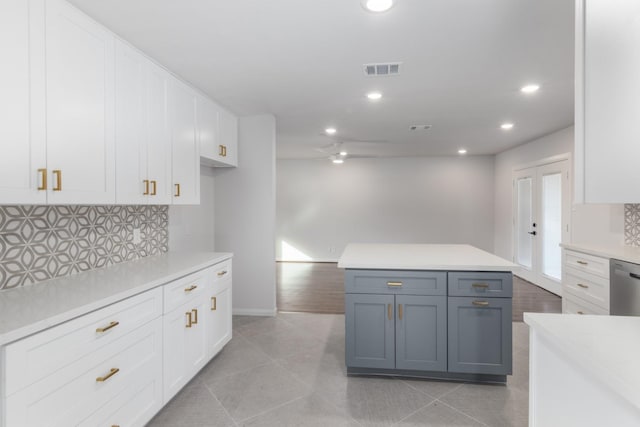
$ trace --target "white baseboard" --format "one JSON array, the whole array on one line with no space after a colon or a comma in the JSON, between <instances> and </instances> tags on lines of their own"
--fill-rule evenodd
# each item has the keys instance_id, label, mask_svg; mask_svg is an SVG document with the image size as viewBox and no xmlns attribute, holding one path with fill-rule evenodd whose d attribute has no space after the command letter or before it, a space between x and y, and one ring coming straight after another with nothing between
<instances>
[{"instance_id":1,"label":"white baseboard","mask_svg":"<svg viewBox=\"0 0 640 427\"><path fill-rule=\"evenodd\" d=\"M337 263L339 259L312 259L305 261L296 260L278 259L277 257L276 262L298 262L303 263L307 262L311 263L315 262L320 263Z\"/></svg>"},{"instance_id":2,"label":"white baseboard","mask_svg":"<svg viewBox=\"0 0 640 427\"><path fill-rule=\"evenodd\" d=\"M277 308L269 309L253 309L237 308L233 308L232 313L233 315L254 316L264 316L275 317L277 313Z\"/></svg>"}]
</instances>

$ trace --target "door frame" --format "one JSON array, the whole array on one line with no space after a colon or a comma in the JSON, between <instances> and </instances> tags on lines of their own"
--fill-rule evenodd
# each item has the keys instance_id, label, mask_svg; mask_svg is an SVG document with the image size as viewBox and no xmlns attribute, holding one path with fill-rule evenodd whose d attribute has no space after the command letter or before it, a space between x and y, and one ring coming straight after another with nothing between
<instances>
[{"instance_id":1,"label":"door frame","mask_svg":"<svg viewBox=\"0 0 640 427\"><path fill-rule=\"evenodd\" d=\"M512 210L511 215L512 219L511 236L511 259L515 263L516 248L517 240L516 227L517 195L515 189L516 175L523 170L549 165L563 161L567 161L567 172L569 181L567 194L568 200L563 197L563 204L567 203L567 219L563 222L568 227L567 231L562 233L562 243L570 243L572 234L572 213L574 182L572 172L573 168L572 153L563 153L519 165L513 168L512 173ZM543 288L562 297L562 290L561 281L550 285L551 279L545 280L546 284L538 280L537 274L525 274L523 278ZM533 197L537 199L539 191L537 189L538 184L536 181ZM519 275L522 269L519 265L513 274ZM534 257L538 256L539 248L536 244Z\"/></svg>"}]
</instances>

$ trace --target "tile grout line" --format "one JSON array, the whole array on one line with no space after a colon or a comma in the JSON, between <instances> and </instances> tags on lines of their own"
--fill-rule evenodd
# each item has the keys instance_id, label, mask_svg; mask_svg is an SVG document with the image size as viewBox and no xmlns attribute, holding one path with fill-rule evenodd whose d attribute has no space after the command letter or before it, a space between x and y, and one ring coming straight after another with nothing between
<instances>
[{"instance_id":1,"label":"tile grout line","mask_svg":"<svg viewBox=\"0 0 640 427\"><path fill-rule=\"evenodd\" d=\"M232 422L233 422L234 426L239 427L235 419L234 419L226 408L213 392L206 383L201 384L205 387L209 393L215 400L215 401L219 403L220 406L227 415Z\"/></svg>"},{"instance_id":2,"label":"tile grout line","mask_svg":"<svg viewBox=\"0 0 640 427\"><path fill-rule=\"evenodd\" d=\"M463 415L477 422L483 426L488 427L489 427L487 424L476 418L457 408L439 399L436 399L436 401Z\"/></svg>"},{"instance_id":3,"label":"tile grout line","mask_svg":"<svg viewBox=\"0 0 640 427\"><path fill-rule=\"evenodd\" d=\"M293 399L265 410L259 413L244 419L238 420L238 422L242 423L248 421L257 417L263 416L277 409L279 409L289 404L302 399L308 396L308 394L304 394L306 395L299 396Z\"/></svg>"},{"instance_id":4,"label":"tile grout line","mask_svg":"<svg viewBox=\"0 0 640 427\"><path fill-rule=\"evenodd\" d=\"M400 423L414 415L420 411L430 406L435 402L438 400L434 398L431 396L427 396L432 399L434 399L412 412L407 415L396 422L393 423L392 426L398 425Z\"/></svg>"}]
</instances>

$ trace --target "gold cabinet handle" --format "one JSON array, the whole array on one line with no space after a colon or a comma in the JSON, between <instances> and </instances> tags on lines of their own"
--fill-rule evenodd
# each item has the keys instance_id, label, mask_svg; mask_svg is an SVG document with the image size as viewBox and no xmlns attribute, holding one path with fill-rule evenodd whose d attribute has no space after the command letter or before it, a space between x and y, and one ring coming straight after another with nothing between
<instances>
[{"instance_id":1,"label":"gold cabinet handle","mask_svg":"<svg viewBox=\"0 0 640 427\"><path fill-rule=\"evenodd\" d=\"M52 171L56 181L56 183L52 190L55 191L62 191L62 174L61 170L54 170Z\"/></svg>"},{"instance_id":2,"label":"gold cabinet handle","mask_svg":"<svg viewBox=\"0 0 640 427\"><path fill-rule=\"evenodd\" d=\"M41 182L42 182L41 186L38 186L37 190L47 190L47 169L45 168L40 168L42 169L38 169L38 173L41 174Z\"/></svg>"},{"instance_id":3,"label":"gold cabinet handle","mask_svg":"<svg viewBox=\"0 0 640 427\"><path fill-rule=\"evenodd\" d=\"M402 304L398 304L398 314L399 320L402 320L403 316L403 308Z\"/></svg>"},{"instance_id":4,"label":"gold cabinet handle","mask_svg":"<svg viewBox=\"0 0 640 427\"><path fill-rule=\"evenodd\" d=\"M96 378L96 382L105 382L120 371L119 368L112 368L108 374L102 377L98 377Z\"/></svg>"},{"instance_id":5,"label":"gold cabinet handle","mask_svg":"<svg viewBox=\"0 0 640 427\"><path fill-rule=\"evenodd\" d=\"M180 197L180 184L178 183L179 184L175 184L176 191L174 195L176 197Z\"/></svg>"},{"instance_id":6,"label":"gold cabinet handle","mask_svg":"<svg viewBox=\"0 0 640 427\"><path fill-rule=\"evenodd\" d=\"M585 313L581 311L577 311L577 314L582 315Z\"/></svg>"},{"instance_id":7,"label":"gold cabinet handle","mask_svg":"<svg viewBox=\"0 0 640 427\"><path fill-rule=\"evenodd\" d=\"M388 304L388 320L392 320L392 304Z\"/></svg>"},{"instance_id":8,"label":"gold cabinet handle","mask_svg":"<svg viewBox=\"0 0 640 427\"><path fill-rule=\"evenodd\" d=\"M576 285L584 289L588 289L590 287L587 285L585 285L581 283L579 283Z\"/></svg>"},{"instance_id":9,"label":"gold cabinet handle","mask_svg":"<svg viewBox=\"0 0 640 427\"><path fill-rule=\"evenodd\" d=\"M224 147L223 145L219 145L219 154L220 156L224 156Z\"/></svg>"},{"instance_id":10,"label":"gold cabinet handle","mask_svg":"<svg viewBox=\"0 0 640 427\"><path fill-rule=\"evenodd\" d=\"M217 276L220 277L221 277L227 274L228 272L225 270L222 271L217 273Z\"/></svg>"},{"instance_id":11,"label":"gold cabinet handle","mask_svg":"<svg viewBox=\"0 0 640 427\"><path fill-rule=\"evenodd\" d=\"M212 302L211 311L216 311L217 309L217 297L212 297L211 300Z\"/></svg>"},{"instance_id":12,"label":"gold cabinet handle","mask_svg":"<svg viewBox=\"0 0 640 427\"><path fill-rule=\"evenodd\" d=\"M149 195L149 180L145 179L146 180L143 180L145 190L144 188L143 196L144 195Z\"/></svg>"},{"instance_id":13,"label":"gold cabinet handle","mask_svg":"<svg viewBox=\"0 0 640 427\"><path fill-rule=\"evenodd\" d=\"M185 292L190 292L196 289L197 289L197 285L192 285L189 287L184 289Z\"/></svg>"},{"instance_id":14,"label":"gold cabinet handle","mask_svg":"<svg viewBox=\"0 0 640 427\"><path fill-rule=\"evenodd\" d=\"M227 155L227 147L225 146L223 146L223 157L226 157Z\"/></svg>"},{"instance_id":15,"label":"gold cabinet handle","mask_svg":"<svg viewBox=\"0 0 640 427\"><path fill-rule=\"evenodd\" d=\"M190 311L185 313L187 317L187 322L186 326L187 328L191 328L193 324L192 317L192 312Z\"/></svg>"},{"instance_id":16,"label":"gold cabinet handle","mask_svg":"<svg viewBox=\"0 0 640 427\"><path fill-rule=\"evenodd\" d=\"M579 261L575 261L579 264L584 265L588 265L588 262L577 260Z\"/></svg>"},{"instance_id":17,"label":"gold cabinet handle","mask_svg":"<svg viewBox=\"0 0 640 427\"><path fill-rule=\"evenodd\" d=\"M151 182L152 189L150 195L154 196L156 195L157 187L157 181L153 180Z\"/></svg>"},{"instance_id":18,"label":"gold cabinet handle","mask_svg":"<svg viewBox=\"0 0 640 427\"><path fill-rule=\"evenodd\" d=\"M472 286L474 288L481 289L485 289L489 288L489 285L485 283L473 283Z\"/></svg>"},{"instance_id":19,"label":"gold cabinet handle","mask_svg":"<svg viewBox=\"0 0 640 427\"><path fill-rule=\"evenodd\" d=\"M196 309L192 309L193 314L194 312L194 317L193 324L198 324L198 310Z\"/></svg>"},{"instance_id":20,"label":"gold cabinet handle","mask_svg":"<svg viewBox=\"0 0 640 427\"><path fill-rule=\"evenodd\" d=\"M478 306L489 306L489 302L487 301L480 301L476 300L472 302L473 305Z\"/></svg>"},{"instance_id":21,"label":"gold cabinet handle","mask_svg":"<svg viewBox=\"0 0 640 427\"><path fill-rule=\"evenodd\" d=\"M394 287L400 287L404 284L401 282L395 282L389 281L388 283L387 281L387 286Z\"/></svg>"},{"instance_id":22,"label":"gold cabinet handle","mask_svg":"<svg viewBox=\"0 0 640 427\"><path fill-rule=\"evenodd\" d=\"M119 325L119 322L117 321L111 321L108 326L97 328L96 331L98 333L103 333Z\"/></svg>"}]
</instances>

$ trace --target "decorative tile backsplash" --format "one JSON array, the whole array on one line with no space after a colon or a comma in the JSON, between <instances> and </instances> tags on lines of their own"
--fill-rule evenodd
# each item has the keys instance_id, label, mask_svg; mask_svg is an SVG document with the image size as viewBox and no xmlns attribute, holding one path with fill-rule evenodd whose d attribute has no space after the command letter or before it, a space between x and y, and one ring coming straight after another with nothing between
<instances>
[{"instance_id":1,"label":"decorative tile backsplash","mask_svg":"<svg viewBox=\"0 0 640 427\"><path fill-rule=\"evenodd\" d=\"M625 244L627 245L636 246L640 246L640 204L625 204L625 226L624 224Z\"/></svg>"},{"instance_id":2,"label":"decorative tile backsplash","mask_svg":"<svg viewBox=\"0 0 640 427\"><path fill-rule=\"evenodd\" d=\"M7 289L110 265L168 251L168 206L0 206L0 289ZM141 243L133 244L133 233L136 228L140 229Z\"/></svg>"}]
</instances>

